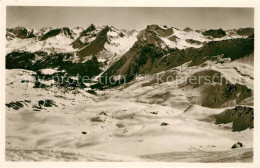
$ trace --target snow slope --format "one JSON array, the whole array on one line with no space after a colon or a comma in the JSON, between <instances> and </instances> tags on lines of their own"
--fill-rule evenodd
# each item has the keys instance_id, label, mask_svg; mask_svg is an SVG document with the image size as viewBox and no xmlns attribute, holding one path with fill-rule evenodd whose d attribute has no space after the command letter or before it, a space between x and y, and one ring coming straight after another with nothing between
<instances>
[{"instance_id":1,"label":"snow slope","mask_svg":"<svg viewBox=\"0 0 260 168\"><path fill-rule=\"evenodd\" d=\"M67 160L71 161L75 160L104 161L113 157L114 162L120 160L129 161L138 160L138 158L161 161L181 161L177 159L178 153L184 156L185 162L194 161L196 155L200 155L201 151L210 153L215 152L223 153L230 152L229 156L224 158L228 161L243 161L240 156L244 156L245 161L248 161L247 157L252 158L251 154L246 156L245 154L251 151L253 146L253 129L248 129L241 132L232 132L231 124L215 125L214 114L218 114L233 106L215 109L203 107L190 98L200 93L194 89L183 89L174 85L174 81L159 84L143 85L153 79L153 76L141 76L128 84L116 88L103 91L98 91L98 96L94 96L80 90L75 94L71 91L65 91L54 88L37 89L28 85L34 81L26 83L12 82L7 78L7 102L30 100L31 105L27 104L24 108L17 110L10 108L6 108L7 122L6 141L7 155L10 160L35 160L28 150L33 150L37 155L42 149L44 153L49 153L49 157L38 156L43 159L37 159L34 161L53 160L53 157L60 155L60 151L66 155L66 151L73 151L73 158L67 157ZM208 65L204 67L189 67L185 64L169 71L176 71L184 76L188 76L197 71L209 68L212 68L232 77L241 75L231 66L239 67L234 63L216 64L208 61ZM29 78L34 72L22 70L7 70L7 77L19 76L23 78ZM57 106L43 108L39 111L34 111L37 102L45 99L50 99L54 101ZM239 150L231 151L231 146L238 141L245 145L243 149ZM243 72L252 75L248 66L239 66ZM98 151L98 152L105 156L102 160L95 158L101 155L94 154ZM171 159L169 157L171 152L176 152ZM24 157L26 151L29 157ZM209 161L215 161L214 159L208 158ZM252 84L253 80L247 81ZM88 154L84 154L86 150Z\"/></svg>"}]
</instances>

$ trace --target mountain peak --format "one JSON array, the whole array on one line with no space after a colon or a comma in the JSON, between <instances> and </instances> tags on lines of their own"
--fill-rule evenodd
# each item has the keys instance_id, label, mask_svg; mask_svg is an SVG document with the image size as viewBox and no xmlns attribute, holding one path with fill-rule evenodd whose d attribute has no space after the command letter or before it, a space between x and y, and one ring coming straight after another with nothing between
<instances>
[{"instance_id":1,"label":"mountain peak","mask_svg":"<svg viewBox=\"0 0 260 168\"><path fill-rule=\"evenodd\" d=\"M154 32L159 35L163 37L169 36L173 34L174 32L173 28L169 28L165 25L161 25L151 24L153 25L148 25L146 29L145 28L146 33L147 31L150 32Z\"/></svg>"},{"instance_id":2,"label":"mountain peak","mask_svg":"<svg viewBox=\"0 0 260 168\"><path fill-rule=\"evenodd\" d=\"M89 30L91 31L96 29L95 25L94 24L90 24L90 26L86 29Z\"/></svg>"},{"instance_id":3,"label":"mountain peak","mask_svg":"<svg viewBox=\"0 0 260 168\"><path fill-rule=\"evenodd\" d=\"M185 27L187 28L183 29L183 31L188 32L194 31L189 27Z\"/></svg>"}]
</instances>

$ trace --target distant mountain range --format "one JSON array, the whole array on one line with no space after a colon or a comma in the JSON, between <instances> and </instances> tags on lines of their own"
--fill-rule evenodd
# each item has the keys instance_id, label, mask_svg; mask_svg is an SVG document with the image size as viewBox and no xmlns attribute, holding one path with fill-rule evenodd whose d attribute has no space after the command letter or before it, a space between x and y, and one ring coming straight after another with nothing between
<instances>
[{"instance_id":1,"label":"distant mountain range","mask_svg":"<svg viewBox=\"0 0 260 168\"><path fill-rule=\"evenodd\" d=\"M6 68L11 69L18 68L36 71L48 68L55 69L64 75L81 76L87 75L90 77L114 76L116 80L120 81L120 77L124 76L130 81L137 75L148 74L152 74L167 70L189 62L189 66L202 65L205 61L216 59L216 56L220 55L224 58L230 58L231 61L241 59L253 53L254 49L254 28L244 28L228 30L217 29L203 30L193 30L188 27L182 30L172 27L157 25L149 25L142 31L118 29L112 26L96 26L92 24L85 29L80 27L74 28L53 28L31 29L20 27L7 29L6 40L7 38L6 63ZM98 83L92 87L104 87Z\"/></svg>"}]
</instances>

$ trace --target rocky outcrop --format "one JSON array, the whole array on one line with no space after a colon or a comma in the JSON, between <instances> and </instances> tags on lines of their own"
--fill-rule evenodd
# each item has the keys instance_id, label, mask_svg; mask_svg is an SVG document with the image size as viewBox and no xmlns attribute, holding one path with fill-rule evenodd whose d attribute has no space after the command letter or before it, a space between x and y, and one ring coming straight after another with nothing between
<instances>
[{"instance_id":1,"label":"rocky outcrop","mask_svg":"<svg viewBox=\"0 0 260 168\"><path fill-rule=\"evenodd\" d=\"M252 97L253 95L253 91L246 86L245 85L237 84L231 84L227 83L229 84L223 84L211 85L203 91L206 93L205 98L205 99L202 104L202 106L206 107L215 108L224 107L228 107L231 105L235 105L239 103L243 100L249 97Z\"/></svg>"},{"instance_id":2,"label":"rocky outcrop","mask_svg":"<svg viewBox=\"0 0 260 168\"><path fill-rule=\"evenodd\" d=\"M186 43L187 42L191 44L193 44L200 45L201 43L201 42L196 40L190 39L186 39Z\"/></svg>"},{"instance_id":3,"label":"rocky outcrop","mask_svg":"<svg viewBox=\"0 0 260 168\"><path fill-rule=\"evenodd\" d=\"M207 30L201 33L205 36L210 36L214 38L220 38L225 36L226 34L226 32L222 29L209 29L211 30Z\"/></svg>"},{"instance_id":4,"label":"rocky outcrop","mask_svg":"<svg viewBox=\"0 0 260 168\"><path fill-rule=\"evenodd\" d=\"M221 124L232 123L232 130L235 131L241 131L245 130L249 128L254 128L254 109L250 107L242 106L236 106L235 108L226 110L223 112L217 115L215 115L216 120L216 124Z\"/></svg>"},{"instance_id":5,"label":"rocky outcrop","mask_svg":"<svg viewBox=\"0 0 260 168\"><path fill-rule=\"evenodd\" d=\"M237 29L236 31L238 35L245 36L252 36L254 33L254 29L252 28L239 28L241 29Z\"/></svg>"},{"instance_id":6,"label":"rocky outcrop","mask_svg":"<svg viewBox=\"0 0 260 168\"><path fill-rule=\"evenodd\" d=\"M241 142L238 142L234 144L231 148L231 149L240 148L244 146Z\"/></svg>"},{"instance_id":7,"label":"rocky outcrop","mask_svg":"<svg viewBox=\"0 0 260 168\"><path fill-rule=\"evenodd\" d=\"M225 78L220 72L213 70L205 70L194 73L187 80L187 85L184 87L188 86L192 86L194 88L200 88L201 93L198 97L199 100L202 100L200 105L211 108L229 107L230 105L234 105L238 104L245 99L253 96L253 91L246 86L238 83L234 84L230 83L230 81Z\"/></svg>"}]
</instances>

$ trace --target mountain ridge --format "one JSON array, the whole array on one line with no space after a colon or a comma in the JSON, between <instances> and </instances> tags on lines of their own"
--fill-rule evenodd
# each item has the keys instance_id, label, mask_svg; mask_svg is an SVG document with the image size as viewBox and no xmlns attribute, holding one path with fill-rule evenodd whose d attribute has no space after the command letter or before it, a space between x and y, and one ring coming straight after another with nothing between
<instances>
[{"instance_id":1,"label":"mountain ridge","mask_svg":"<svg viewBox=\"0 0 260 168\"><path fill-rule=\"evenodd\" d=\"M95 26L93 23L86 28L70 28L66 27L60 28L43 28L39 30L20 27L12 29L7 29L7 56L10 63L18 59L19 61L21 54L30 66L34 66L33 60L29 61L25 55L37 55L42 52L46 52L45 57L34 56L33 59L42 59L41 62L48 61L49 56L57 54L64 58L63 62L69 62L74 65L87 63L89 60L98 59L97 69L102 70L101 74L94 74L98 76L116 77L120 76L131 80L137 75L148 74L152 74L167 70L191 61L188 65L193 66L202 64L208 60L214 60L216 56L223 55L223 58L231 58L231 61L238 59L242 59L244 56L252 54L254 49L254 40L252 39L254 30L253 28L242 28L225 31L221 29L197 30L193 30L187 27L183 30L174 27L170 27L155 24L149 25L143 30L139 31L133 30L121 30L114 27L106 25L102 26ZM12 64L9 68L15 68L16 64ZM9 34L18 35L14 37ZM16 59L14 54L18 54ZM66 55L70 55L68 60ZM77 73L83 75L80 71Z\"/></svg>"}]
</instances>

